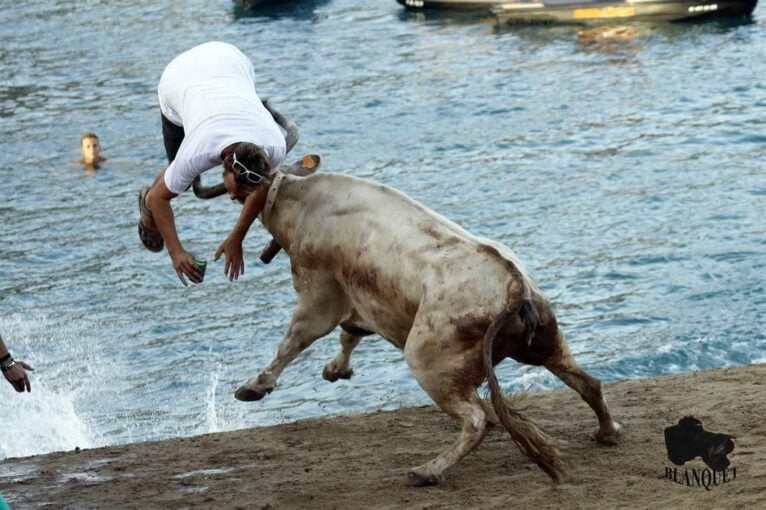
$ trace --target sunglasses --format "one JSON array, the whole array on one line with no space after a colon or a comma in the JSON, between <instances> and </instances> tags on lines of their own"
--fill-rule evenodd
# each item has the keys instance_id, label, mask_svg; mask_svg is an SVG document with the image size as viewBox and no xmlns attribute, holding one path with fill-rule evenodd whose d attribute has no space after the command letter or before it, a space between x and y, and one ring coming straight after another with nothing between
<instances>
[{"instance_id":1,"label":"sunglasses","mask_svg":"<svg viewBox=\"0 0 766 510\"><path fill-rule=\"evenodd\" d=\"M264 177L256 172L247 168L246 166L237 160L236 152L233 155L232 169L236 175L244 178L248 183L256 186L260 185L264 181Z\"/></svg>"}]
</instances>

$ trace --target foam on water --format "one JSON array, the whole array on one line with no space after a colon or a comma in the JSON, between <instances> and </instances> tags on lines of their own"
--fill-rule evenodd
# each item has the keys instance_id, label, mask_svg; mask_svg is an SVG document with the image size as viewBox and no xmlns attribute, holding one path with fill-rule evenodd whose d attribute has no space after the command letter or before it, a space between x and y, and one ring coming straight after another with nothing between
<instances>
[{"instance_id":1,"label":"foam on water","mask_svg":"<svg viewBox=\"0 0 766 510\"><path fill-rule=\"evenodd\" d=\"M87 360L92 367L85 366L86 338L83 333L88 327L86 323L70 318L60 318L52 320L37 310L0 317L0 327L6 343L17 359L26 360L35 370L29 373L33 392L11 397L9 388L3 388L3 392L8 392L3 400L3 429L0 435L0 458L24 456L45 452L99 446L102 442L102 434L88 427L86 407L93 389L103 382L97 374L102 373L98 366L99 360L93 357Z\"/></svg>"},{"instance_id":2,"label":"foam on water","mask_svg":"<svg viewBox=\"0 0 766 510\"><path fill-rule=\"evenodd\" d=\"M84 448L96 446L98 441L91 439L92 435L85 423L76 413L74 403L75 399L72 393L62 393L47 388L48 383L35 381L33 394L23 399L8 399L4 401L3 432L0 436L0 459L10 457L19 457L52 451L71 450L78 446Z\"/></svg>"},{"instance_id":3,"label":"foam on water","mask_svg":"<svg viewBox=\"0 0 766 510\"><path fill-rule=\"evenodd\" d=\"M216 407L216 390L218 386L218 372L210 372L210 387L207 394L207 409L206 418L207 428L206 432L211 433L219 431L218 419Z\"/></svg>"}]
</instances>

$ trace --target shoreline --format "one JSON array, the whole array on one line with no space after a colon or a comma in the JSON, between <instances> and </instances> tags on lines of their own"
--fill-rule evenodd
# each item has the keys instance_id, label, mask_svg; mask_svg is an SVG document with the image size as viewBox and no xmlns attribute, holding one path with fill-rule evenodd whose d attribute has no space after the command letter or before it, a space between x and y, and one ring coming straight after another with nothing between
<instances>
[{"instance_id":1,"label":"shoreline","mask_svg":"<svg viewBox=\"0 0 766 510\"><path fill-rule=\"evenodd\" d=\"M569 478L557 486L517 449L507 432L496 426L477 449L446 473L446 483L435 487L416 488L406 485L406 470L432 458L458 437L456 423L433 405L357 415L309 419L286 424L150 442L55 453L0 461L0 490L12 508L261 508L266 509L289 508L552 508L679 507L754 508L766 504L766 425L761 418L766 398L766 363L604 384L604 392L614 417L624 428L624 438L619 446L601 446L592 438L597 422L592 412L572 389L527 394L527 415L557 442L568 468ZM712 472L699 457L677 467L667 459L663 430L689 414L701 420L706 430L736 436L727 474Z\"/></svg>"}]
</instances>

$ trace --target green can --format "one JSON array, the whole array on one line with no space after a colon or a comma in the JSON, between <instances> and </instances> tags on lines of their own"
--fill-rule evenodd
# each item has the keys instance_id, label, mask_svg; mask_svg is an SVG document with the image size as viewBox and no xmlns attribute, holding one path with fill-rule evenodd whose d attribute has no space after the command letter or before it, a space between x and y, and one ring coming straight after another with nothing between
<instances>
[{"instance_id":1,"label":"green can","mask_svg":"<svg viewBox=\"0 0 766 510\"><path fill-rule=\"evenodd\" d=\"M194 261L201 273L201 278L200 283L204 278L205 272L207 264L207 263L206 259L196 256L194 256Z\"/></svg>"}]
</instances>

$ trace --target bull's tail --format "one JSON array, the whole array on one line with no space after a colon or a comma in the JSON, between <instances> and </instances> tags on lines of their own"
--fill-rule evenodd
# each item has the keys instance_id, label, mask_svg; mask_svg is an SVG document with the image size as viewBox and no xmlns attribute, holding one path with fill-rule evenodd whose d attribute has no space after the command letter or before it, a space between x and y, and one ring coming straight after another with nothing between
<instances>
[{"instance_id":1,"label":"bull's tail","mask_svg":"<svg viewBox=\"0 0 766 510\"><path fill-rule=\"evenodd\" d=\"M493 350L493 344L509 317L505 314L491 323L483 339L484 367L488 382L491 403L501 423L510 434L513 440L522 452L542 469L557 483L561 481L565 473L558 449L553 445L549 437L540 430L537 425L522 414L519 409L513 407L513 401L505 397L500 387L495 374L492 360ZM537 327L538 318L534 303L525 298L522 305L516 313L520 316L525 329L524 333L527 343L532 338Z\"/></svg>"}]
</instances>

